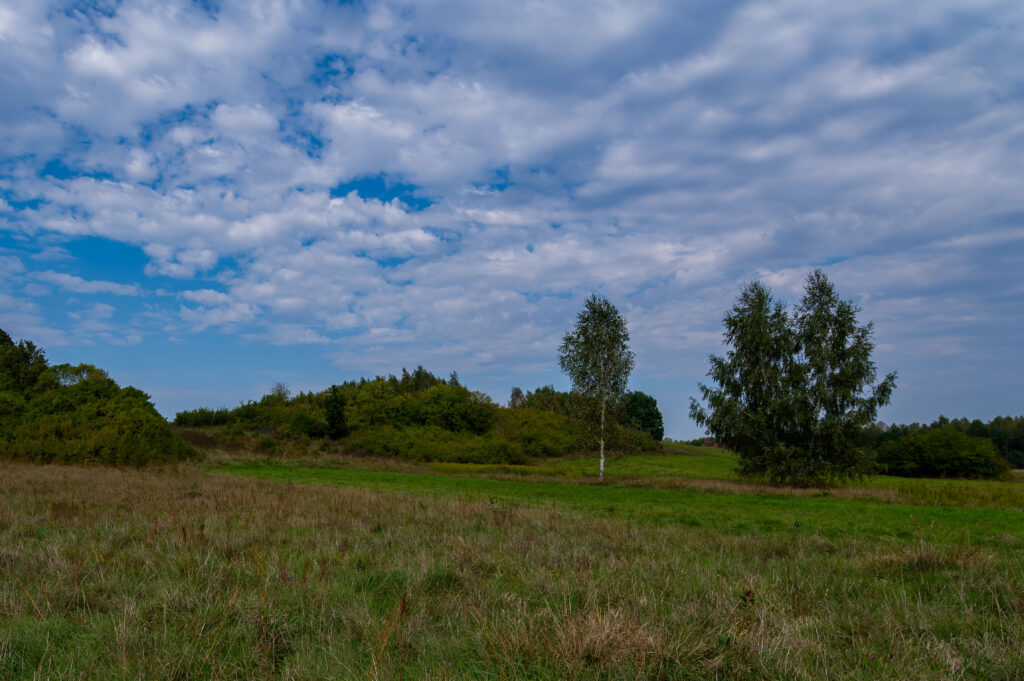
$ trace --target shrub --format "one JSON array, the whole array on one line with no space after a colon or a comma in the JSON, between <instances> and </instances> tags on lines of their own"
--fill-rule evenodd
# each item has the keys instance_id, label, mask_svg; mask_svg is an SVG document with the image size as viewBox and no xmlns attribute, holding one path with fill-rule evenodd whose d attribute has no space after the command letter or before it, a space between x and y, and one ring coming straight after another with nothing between
<instances>
[{"instance_id":1,"label":"shrub","mask_svg":"<svg viewBox=\"0 0 1024 681\"><path fill-rule=\"evenodd\" d=\"M498 408L485 396L473 393L464 387L439 384L428 389L409 402L409 417L412 422L424 425L435 426L454 432L467 431L478 434L483 434L490 430L497 416Z\"/></svg>"},{"instance_id":2,"label":"shrub","mask_svg":"<svg viewBox=\"0 0 1024 681\"><path fill-rule=\"evenodd\" d=\"M307 411L297 410L292 413L284 430L284 434L289 437L323 438L327 432L327 425L325 421L315 417Z\"/></svg>"},{"instance_id":3,"label":"shrub","mask_svg":"<svg viewBox=\"0 0 1024 681\"><path fill-rule=\"evenodd\" d=\"M49 366L42 351L29 341L14 342L0 329L0 457L44 463L97 463L141 466L149 463L175 461L198 455L197 451L180 439L152 405L147 394L133 387L120 388L103 370L89 364Z\"/></svg>"},{"instance_id":4,"label":"shrub","mask_svg":"<svg viewBox=\"0 0 1024 681\"><path fill-rule=\"evenodd\" d=\"M179 412L175 415L174 424L187 427L204 427L224 425L231 423L234 419L232 412L225 408L214 409L204 408L200 408L192 410L186 410Z\"/></svg>"},{"instance_id":5,"label":"shrub","mask_svg":"<svg viewBox=\"0 0 1024 681\"><path fill-rule=\"evenodd\" d=\"M506 440L463 432L455 433L436 426L380 426L352 433L346 445L350 451L366 455L404 459L416 461L441 461L463 463L502 463L519 464L527 461L520 448Z\"/></svg>"},{"instance_id":6,"label":"shrub","mask_svg":"<svg viewBox=\"0 0 1024 681\"><path fill-rule=\"evenodd\" d=\"M569 419L561 414L530 407L499 410L493 431L495 435L511 442L517 443L526 457L533 458L541 458L565 456L582 448L581 440L582 436Z\"/></svg>"},{"instance_id":7,"label":"shrub","mask_svg":"<svg viewBox=\"0 0 1024 681\"><path fill-rule=\"evenodd\" d=\"M624 394L621 404L623 422L634 429L646 432L656 441L661 441L664 435L663 416L658 406L655 398L640 391L635 391Z\"/></svg>"},{"instance_id":8,"label":"shrub","mask_svg":"<svg viewBox=\"0 0 1024 681\"><path fill-rule=\"evenodd\" d=\"M82 369L83 380L47 391L28 401L17 418L4 420L9 424L2 435L7 441L2 449L4 457L43 463L96 463L137 466L175 461L196 456L197 452L173 433L169 425L150 403L146 394L134 388L118 388L115 383L93 367L82 365L71 369Z\"/></svg>"}]
</instances>

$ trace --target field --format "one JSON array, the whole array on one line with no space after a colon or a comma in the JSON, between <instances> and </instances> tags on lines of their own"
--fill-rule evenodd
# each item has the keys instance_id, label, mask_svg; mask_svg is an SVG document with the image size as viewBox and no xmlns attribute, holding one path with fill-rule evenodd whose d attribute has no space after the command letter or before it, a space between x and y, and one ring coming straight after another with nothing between
<instances>
[{"instance_id":1,"label":"field","mask_svg":"<svg viewBox=\"0 0 1024 681\"><path fill-rule=\"evenodd\" d=\"M207 461L150 471L0 464L0 679L1023 679L1024 671L1024 488L1021 482L916 481L880 478L829 491L768 488L735 480L732 458L717 450L675 446L667 454L610 460L608 483L596 484L594 460L564 460L536 466L421 465L364 459L325 458L296 461L211 456Z\"/></svg>"}]
</instances>

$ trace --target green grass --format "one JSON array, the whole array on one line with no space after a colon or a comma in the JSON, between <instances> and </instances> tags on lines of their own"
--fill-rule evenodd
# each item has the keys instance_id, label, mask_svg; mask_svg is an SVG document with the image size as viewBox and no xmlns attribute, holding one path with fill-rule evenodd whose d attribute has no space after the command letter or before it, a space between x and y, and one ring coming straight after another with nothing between
<instances>
[{"instance_id":1,"label":"green grass","mask_svg":"<svg viewBox=\"0 0 1024 681\"><path fill-rule=\"evenodd\" d=\"M708 679L1023 679L1024 670L1024 509L1021 484L875 480L830 491L768 488L734 480L732 459L722 451L692 448L672 454L610 460L607 484L596 484L594 459L525 466L415 465L391 461L333 458L294 462L229 458L149 472L0 463L0 679Z\"/></svg>"},{"instance_id":2,"label":"green grass","mask_svg":"<svg viewBox=\"0 0 1024 681\"><path fill-rule=\"evenodd\" d=\"M724 490L713 486L662 488L654 486L581 483L577 480L544 481L401 472L256 461L217 464L212 470L282 482L328 485L502 504L515 503L541 508L550 506L568 512L648 523L702 527L739 537L754 532L775 536L799 534L820 536L832 540L850 536L881 540L997 544L1024 539L1024 514L1020 508L969 508L900 504L838 497L830 491L809 492L777 490L755 486ZM645 468L651 465L640 461L636 467Z\"/></svg>"}]
</instances>

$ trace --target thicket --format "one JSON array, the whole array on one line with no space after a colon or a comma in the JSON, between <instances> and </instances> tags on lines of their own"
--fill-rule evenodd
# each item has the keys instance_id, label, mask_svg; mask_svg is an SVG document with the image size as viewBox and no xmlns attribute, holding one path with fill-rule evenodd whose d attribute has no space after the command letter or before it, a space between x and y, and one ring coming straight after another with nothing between
<instances>
[{"instance_id":1,"label":"thicket","mask_svg":"<svg viewBox=\"0 0 1024 681\"><path fill-rule=\"evenodd\" d=\"M42 350L29 341L14 342L6 332L0 329L0 458L24 460L40 463L94 463L137 466L187 459L198 453L175 435L169 425L153 406L147 394L133 387L120 388L103 370L89 364L49 366Z\"/></svg>"},{"instance_id":2,"label":"thicket","mask_svg":"<svg viewBox=\"0 0 1024 681\"><path fill-rule=\"evenodd\" d=\"M280 384L258 400L246 402L232 409L196 409L179 412L174 421L178 427L203 428L225 444L246 440L264 453L276 453L295 443L310 445L337 439L346 451L359 454L423 461L448 461L474 463L523 463L533 459L563 456L593 448L597 443L572 419L574 397L548 386L523 394L516 408L500 408L486 395L463 386L454 372L447 380L417 366L416 371L341 383L318 393L301 393L293 396ZM609 446L623 453L656 447L655 441L645 432L617 424L610 428Z\"/></svg>"}]
</instances>

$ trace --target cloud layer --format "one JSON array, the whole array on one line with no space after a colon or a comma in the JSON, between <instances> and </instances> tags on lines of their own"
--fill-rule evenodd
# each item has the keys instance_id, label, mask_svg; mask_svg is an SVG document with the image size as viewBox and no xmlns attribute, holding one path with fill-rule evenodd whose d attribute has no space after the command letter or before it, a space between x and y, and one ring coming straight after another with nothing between
<instances>
[{"instance_id":1,"label":"cloud layer","mask_svg":"<svg viewBox=\"0 0 1024 681\"><path fill-rule=\"evenodd\" d=\"M1012 352L1024 328L1024 187L1024 75L1008 55L1024 54L1024 11L1016 2L863 2L853 6L793 0L762 2L542 2L496 6L466 1L331 3L259 0L244 3L144 2L113 3L0 2L0 273L0 315L7 330L48 344L142 344L169 337L199 353L212 335L228 334L256 358L264 347L294 347L347 376L423 363L438 372L456 368L503 398L513 383L556 381L554 349L589 291L603 292L628 316L638 357L637 384L659 397L673 435L692 435L684 413L708 353L719 351L719 319L744 282L760 276L786 297L796 297L807 269L821 265L876 324L879 367L902 372L892 419L932 419L939 411L985 417L1024 409L1006 374L1024 368Z\"/></svg>"}]
</instances>

